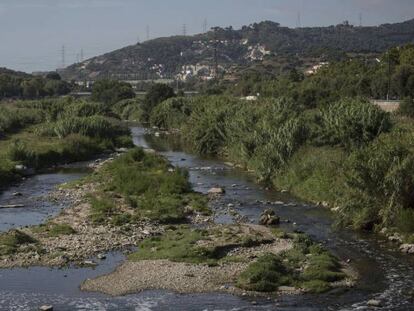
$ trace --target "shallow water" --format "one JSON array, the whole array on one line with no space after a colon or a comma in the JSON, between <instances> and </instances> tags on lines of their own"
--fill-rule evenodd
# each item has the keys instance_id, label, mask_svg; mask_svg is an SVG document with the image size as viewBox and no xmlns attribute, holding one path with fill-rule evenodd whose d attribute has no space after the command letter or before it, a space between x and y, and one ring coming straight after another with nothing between
<instances>
[{"instance_id":1,"label":"shallow water","mask_svg":"<svg viewBox=\"0 0 414 311\"><path fill-rule=\"evenodd\" d=\"M379 298L382 302L382 310L414 310L413 302L409 297L410 292L414 287L414 259L395 250L395 246L373 235L365 235L345 230L336 230L332 228L332 215L326 210L301 203L288 195L266 190L255 184L252 176L240 170L234 169L215 159L203 159L183 152L170 136L158 138L147 134L144 129L136 127L132 129L135 144L159 151L175 165L187 168L195 190L206 193L213 186L226 187L226 194L213 205L219 211L216 221L226 223L233 221L226 211L227 204L232 203L240 214L248 217L249 221L255 222L263 209L272 207L281 218L290 222L283 225L287 230L302 230L325 245L343 259L350 259L353 267L362 275L357 287L344 292L335 292L323 295L289 296L268 300L256 300L224 294L202 294L182 295L164 291L150 291L122 297L111 297L99 294L79 292L78 285L86 278L90 278L113 270L123 259L122 254L112 254L95 269L87 268L52 269L40 268L0 270L0 310L36 310L40 304L53 304L56 310L290 310L300 311L327 310L365 310L368 299ZM46 181L45 188L40 187L40 196L52 189ZM49 203L44 199L39 199L39 204L47 209ZM266 201L275 202L280 200L284 204L268 205ZM0 209L0 223L4 222ZM0 197L0 204L3 204L4 197ZM56 206L56 211L65 206Z\"/></svg>"}]
</instances>

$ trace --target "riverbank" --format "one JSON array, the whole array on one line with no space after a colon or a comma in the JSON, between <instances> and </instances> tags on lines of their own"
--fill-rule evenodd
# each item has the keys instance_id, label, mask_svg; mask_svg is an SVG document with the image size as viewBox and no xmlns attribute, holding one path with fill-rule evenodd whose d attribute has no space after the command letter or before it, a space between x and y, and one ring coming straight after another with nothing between
<instances>
[{"instance_id":1,"label":"riverbank","mask_svg":"<svg viewBox=\"0 0 414 311\"><path fill-rule=\"evenodd\" d=\"M95 172L81 182L62 187L51 195L54 200L69 199L74 205L44 224L10 231L0 235L1 268L40 266L60 267L70 265L93 266L98 264L97 259L103 260L107 252L115 250L129 252L128 261L113 273L84 283L81 289L118 295L149 289L168 289L180 292L207 292L216 290L237 293L275 292L280 289L298 293L304 291L321 292L334 288L339 280L342 287L352 285L351 277L341 269L345 266L321 247L298 235L286 235L282 232L263 226L249 224L217 225L212 222L211 212L207 207L205 197L192 191L185 172L172 166L160 156L136 148L124 154L104 161L96 165ZM192 285L193 275L204 281ZM314 257L318 266L311 266ZM310 274L309 266L316 270ZM263 274L255 275L264 268ZM118 286L107 285L116 282ZM212 198L221 194L211 194Z\"/></svg>"}]
</instances>

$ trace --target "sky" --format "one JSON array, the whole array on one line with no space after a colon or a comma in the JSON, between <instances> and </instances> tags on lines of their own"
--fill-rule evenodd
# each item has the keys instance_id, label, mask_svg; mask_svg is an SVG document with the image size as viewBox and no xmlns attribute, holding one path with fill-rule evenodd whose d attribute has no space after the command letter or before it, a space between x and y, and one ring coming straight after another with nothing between
<instances>
[{"instance_id":1,"label":"sky","mask_svg":"<svg viewBox=\"0 0 414 311\"><path fill-rule=\"evenodd\" d=\"M322 26L335 25L346 20L355 25L359 25L361 16L363 25L375 25L405 21L414 18L414 0L0 0L0 66L27 72L53 70L80 60L82 53L85 59L146 40L148 26L150 38L182 34L185 23L187 34L201 33L206 19L208 28L215 26L232 26L236 28L256 22L267 20L278 22L283 26L296 27L300 21L301 26Z\"/></svg>"}]
</instances>

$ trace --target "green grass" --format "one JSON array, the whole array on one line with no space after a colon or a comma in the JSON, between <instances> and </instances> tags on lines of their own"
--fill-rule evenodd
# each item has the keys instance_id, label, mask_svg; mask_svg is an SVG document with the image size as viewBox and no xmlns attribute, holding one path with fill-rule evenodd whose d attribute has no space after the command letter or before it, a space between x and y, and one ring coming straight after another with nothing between
<instances>
[{"instance_id":1,"label":"green grass","mask_svg":"<svg viewBox=\"0 0 414 311\"><path fill-rule=\"evenodd\" d=\"M66 224L59 224L51 222L48 222L50 223L40 225L32 228L32 231L38 233L46 233L48 237L58 237L62 235L68 235L75 234L76 232L70 225Z\"/></svg>"},{"instance_id":2,"label":"green grass","mask_svg":"<svg viewBox=\"0 0 414 311\"><path fill-rule=\"evenodd\" d=\"M116 208L114 202L109 198L105 197L99 198L92 196L90 198L91 210L90 219L96 224L101 224L105 223L115 214Z\"/></svg>"},{"instance_id":3,"label":"green grass","mask_svg":"<svg viewBox=\"0 0 414 311\"><path fill-rule=\"evenodd\" d=\"M209 252L207 249L196 246L196 242L207 237L208 232L204 230L194 229L187 226L180 226L178 227L172 227L168 230L162 236L152 237L143 241L139 246L139 250L129 256L129 260L136 261L144 260L167 259L172 261L194 263L207 263L212 264L216 263L218 258L214 257L214 252Z\"/></svg>"},{"instance_id":4,"label":"green grass","mask_svg":"<svg viewBox=\"0 0 414 311\"><path fill-rule=\"evenodd\" d=\"M28 244L32 244L36 243L36 240L21 231L17 230L11 230L10 232L4 233L0 235L0 255L7 255L12 254L17 251L18 248L22 245Z\"/></svg>"}]
</instances>

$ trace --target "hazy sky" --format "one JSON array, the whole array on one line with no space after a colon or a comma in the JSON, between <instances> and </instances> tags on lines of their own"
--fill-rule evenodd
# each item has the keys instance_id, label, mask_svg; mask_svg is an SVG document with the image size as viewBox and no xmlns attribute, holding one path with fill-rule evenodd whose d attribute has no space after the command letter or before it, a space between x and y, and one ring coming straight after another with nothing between
<instances>
[{"instance_id":1,"label":"hazy sky","mask_svg":"<svg viewBox=\"0 0 414 311\"><path fill-rule=\"evenodd\" d=\"M276 21L286 26L296 27L300 11L301 26L332 25L347 20L354 24L359 24L359 15L362 14L362 24L369 25L398 22L414 18L414 0L0 0L0 66L23 71L52 70L62 65L62 46L65 45L65 65L71 64L79 58L83 48L84 59L117 49L146 39L146 26L149 25L151 38L178 34L182 33L184 23L189 34L202 32L204 19L208 20L208 26L232 26L238 28L243 25L264 20Z\"/></svg>"}]
</instances>

